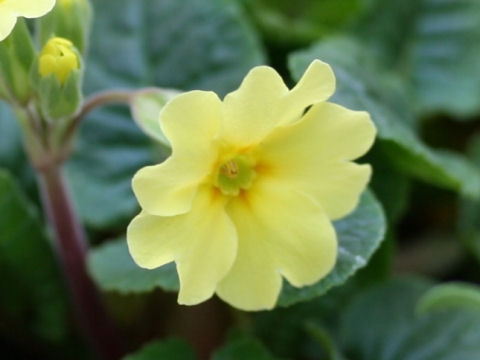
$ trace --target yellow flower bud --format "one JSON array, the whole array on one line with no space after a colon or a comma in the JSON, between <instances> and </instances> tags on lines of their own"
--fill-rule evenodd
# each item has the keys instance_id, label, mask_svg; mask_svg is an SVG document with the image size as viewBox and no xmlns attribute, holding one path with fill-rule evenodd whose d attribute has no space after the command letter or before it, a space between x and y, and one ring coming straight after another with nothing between
<instances>
[{"instance_id":1,"label":"yellow flower bud","mask_svg":"<svg viewBox=\"0 0 480 360\"><path fill-rule=\"evenodd\" d=\"M42 77L46 77L52 73L56 75L62 85L64 84L72 70L79 69L79 60L77 55L73 49L73 44L68 40L63 38L55 37L47 42L40 55L39 60L39 72Z\"/></svg>"}]
</instances>

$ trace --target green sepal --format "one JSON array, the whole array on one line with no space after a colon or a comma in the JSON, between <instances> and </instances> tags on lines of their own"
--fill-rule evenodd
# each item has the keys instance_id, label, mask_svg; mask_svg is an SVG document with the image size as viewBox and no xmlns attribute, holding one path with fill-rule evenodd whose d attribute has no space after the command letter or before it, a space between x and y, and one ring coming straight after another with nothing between
<instances>
[{"instance_id":1,"label":"green sepal","mask_svg":"<svg viewBox=\"0 0 480 360\"><path fill-rule=\"evenodd\" d=\"M133 118L142 131L147 135L169 149L172 147L162 130L159 119L159 115L164 106L172 99L182 92L174 89L150 88L146 88L138 91L132 98L131 105L131 113Z\"/></svg>"},{"instance_id":2,"label":"green sepal","mask_svg":"<svg viewBox=\"0 0 480 360\"><path fill-rule=\"evenodd\" d=\"M86 52L93 14L93 9L89 0L72 0L67 5L65 1L59 1L51 12L41 18L37 22L37 34L40 46L43 47L51 37L55 36L70 39L82 55Z\"/></svg>"},{"instance_id":3,"label":"green sepal","mask_svg":"<svg viewBox=\"0 0 480 360\"><path fill-rule=\"evenodd\" d=\"M0 44L0 96L17 102L23 105L27 103L31 97L32 93L30 83L29 75L31 67L35 57L35 50L28 28L23 18L19 18L15 27L11 34L4 40Z\"/></svg>"},{"instance_id":4,"label":"green sepal","mask_svg":"<svg viewBox=\"0 0 480 360\"><path fill-rule=\"evenodd\" d=\"M38 59L35 60L32 68L31 75L32 85L42 113L47 120L54 121L73 116L79 109L83 102L83 94L82 90L83 76L83 64L79 55L77 54L79 58L80 68L71 71L64 84L62 84L57 76L53 73L47 76L43 77L39 74L38 67Z\"/></svg>"}]
</instances>

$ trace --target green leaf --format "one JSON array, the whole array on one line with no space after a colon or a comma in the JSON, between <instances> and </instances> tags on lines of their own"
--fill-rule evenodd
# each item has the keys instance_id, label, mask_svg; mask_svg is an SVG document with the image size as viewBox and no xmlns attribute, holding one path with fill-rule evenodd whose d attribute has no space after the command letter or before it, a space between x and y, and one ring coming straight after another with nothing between
<instances>
[{"instance_id":1,"label":"green leaf","mask_svg":"<svg viewBox=\"0 0 480 360\"><path fill-rule=\"evenodd\" d=\"M384 72L367 49L351 39L345 38L331 38L317 44L309 49L293 53L289 59L290 69L295 79L299 79L312 60L319 58L329 63L334 69L337 79L337 90L332 101L356 110L365 110L369 112L378 129L378 138L382 141L381 145L396 165L411 175L429 183L449 189L458 191L467 196L472 197L480 197L480 171L461 155L445 150L434 150L425 145L418 137L411 127L414 122L414 116L409 110L408 99L405 98L405 89L398 78L388 73Z\"/></svg>"},{"instance_id":2,"label":"green leaf","mask_svg":"<svg viewBox=\"0 0 480 360\"><path fill-rule=\"evenodd\" d=\"M387 67L396 70L408 83L409 91L419 113L444 112L459 116L473 116L480 110L480 48L480 2L476 0L403 0L401 1L377 1L377 6L373 7L368 15L355 30L355 34L379 57L383 58Z\"/></svg>"},{"instance_id":3,"label":"green leaf","mask_svg":"<svg viewBox=\"0 0 480 360\"><path fill-rule=\"evenodd\" d=\"M263 52L253 30L245 20L242 10L235 2L219 0L145 0L141 1L119 0L105 0L94 3L96 18L91 45L89 67L86 76L88 93L110 87L139 87L156 86L184 90L198 89L215 91L222 95L236 88L251 67L265 62Z\"/></svg>"},{"instance_id":4,"label":"green leaf","mask_svg":"<svg viewBox=\"0 0 480 360\"><path fill-rule=\"evenodd\" d=\"M106 243L90 251L88 259L88 268L91 275L100 288L105 290L116 291L124 294L150 291L157 287L161 288L168 291L178 291L179 287L179 283L174 262L153 270L142 269L135 264L128 251L126 240L122 238Z\"/></svg>"},{"instance_id":5,"label":"green leaf","mask_svg":"<svg viewBox=\"0 0 480 360\"><path fill-rule=\"evenodd\" d=\"M242 360L246 359L263 360L280 360L280 359L271 355L269 351L257 340L253 338L247 337L242 337L238 338L235 338L231 340L224 345L213 354L212 360Z\"/></svg>"},{"instance_id":6,"label":"green leaf","mask_svg":"<svg viewBox=\"0 0 480 360\"><path fill-rule=\"evenodd\" d=\"M470 360L477 359L480 352L480 312L457 308L421 315L416 315L415 308L418 301L431 285L429 282L411 279L395 280L381 286L369 290L358 296L346 310L341 320L341 328L340 335L347 358L359 360L425 359L446 360Z\"/></svg>"},{"instance_id":7,"label":"green leaf","mask_svg":"<svg viewBox=\"0 0 480 360\"><path fill-rule=\"evenodd\" d=\"M370 191L366 191L362 196L359 205L355 211L345 218L335 222L334 224L337 234L339 244L338 253L338 257L336 265L330 274L316 284L298 289L285 282L278 303L281 306L287 306L302 301L306 301L323 294L333 287L341 285L359 269L365 266L374 252L379 246L385 235L385 218L381 206Z\"/></svg>"},{"instance_id":8,"label":"green leaf","mask_svg":"<svg viewBox=\"0 0 480 360\"><path fill-rule=\"evenodd\" d=\"M385 213L390 224L395 224L401 217L407 209L409 201L411 185L411 178L392 163L382 149L381 146L375 146L369 153L365 161L371 164L374 170L374 174L369 185L383 206Z\"/></svg>"},{"instance_id":9,"label":"green leaf","mask_svg":"<svg viewBox=\"0 0 480 360\"><path fill-rule=\"evenodd\" d=\"M142 348L142 349L135 353L124 357L123 360L160 360L164 359L173 360L194 360L195 356L194 351L191 345L182 340L176 339L169 339L165 340L152 342Z\"/></svg>"},{"instance_id":10,"label":"green leaf","mask_svg":"<svg viewBox=\"0 0 480 360\"><path fill-rule=\"evenodd\" d=\"M361 0L344 0L340 2L336 0L308 1L272 0L242 0L256 24L268 40L275 43L288 44L307 43L315 40L326 34L346 28L365 8L365 1Z\"/></svg>"},{"instance_id":11,"label":"green leaf","mask_svg":"<svg viewBox=\"0 0 480 360\"><path fill-rule=\"evenodd\" d=\"M119 228L124 229L124 224L130 220L139 209L131 188L131 180L136 171L141 167L162 160L166 155L159 149L155 149L150 141L140 130L129 116L127 108L107 107L96 111L83 123L76 141L73 155L67 164L67 173L75 203L84 221L88 226L96 229L107 228Z\"/></svg>"},{"instance_id":12,"label":"green leaf","mask_svg":"<svg viewBox=\"0 0 480 360\"><path fill-rule=\"evenodd\" d=\"M464 241L464 242L474 256L480 261L480 199L475 200L469 199L461 199L460 204L460 209L458 218L460 232ZM468 152L470 159L474 162L478 169L480 169L480 134L478 134L471 139L468 148Z\"/></svg>"},{"instance_id":13,"label":"green leaf","mask_svg":"<svg viewBox=\"0 0 480 360\"><path fill-rule=\"evenodd\" d=\"M161 110L169 100L170 100L180 93L179 91L170 89L150 88L149 89L141 90L136 93L132 99L131 106L132 115L137 124L143 131L146 134L167 148L171 147L160 126L159 115Z\"/></svg>"},{"instance_id":14,"label":"green leaf","mask_svg":"<svg viewBox=\"0 0 480 360\"><path fill-rule=\"evenodd\" d=\"M417 311L419 314L423 314L444 309L453 308L471 308L480 311L480 287L465 283L448 283L435 286L421 297L417 306Z\"/></svg>"},{"instance_id":15,"label":"green leaf","mask_svg":"<svg viewBox=\"0 0 480 360\"><path fill-rule=\"evenodd\" d=\"M196 89L214 90L221 95L236 88L250 68L264 62L264 54L252 29L244 19L241 9L235 2L219 0L145 0L141 1L119 0L103 0L94 2L96 18L94 25L85 77L85 88L87 93L114 88L135 88L155 86L185 90ZM92 228L124 228L125 224L139 209L130 187L131 178L140 167L162 161L166 156L133 123L127 107L109 107L92 113L82 124L73 156L68 165L68 174L77 206L85 222Z\"/></svg>"},{"instance_id":16,"label":"green leaf","mask_svg":"<svg viewBox=\"0 0 480 360\"><path fill-rule=\"evenodd\" d=\"M328 355L328 359L333 360L346 360L340 352L331 335L329 331L325 328L320 326L314 322L312 321L306 323L305 328L310 337L316 341Z\"/></svg>"},{"instance_id":17,"label":"green leaf","mask_svg":"<svg viewBox=\"0 0 480 360\"><path fill-rule=\"evenodd\" d=\"M23 327L43 340L54 341L61 341L66 334L67 326L67 303L62 279L49 242L36 212L7 172L0 170L0 237L0 282L4 290L0 295L0 308L2 320L0 324L0 331L8 333L12 328Z\"/></svg>"},{"instance_id":18,"label":"green leaf","mask_svg":"<svg viewBox=\"0 0 480 360\"><path fill-rule=\"evenodd\" d=\"M36 185L35 176L31 168L28 163L23 147L20 128L16 120L12 111L8 105L2 101L0 101L0 168L6 169L17 179L21 182L23 189L27 191L29 197L33 197L36 193Z\"/></svg>"}]
</instances>

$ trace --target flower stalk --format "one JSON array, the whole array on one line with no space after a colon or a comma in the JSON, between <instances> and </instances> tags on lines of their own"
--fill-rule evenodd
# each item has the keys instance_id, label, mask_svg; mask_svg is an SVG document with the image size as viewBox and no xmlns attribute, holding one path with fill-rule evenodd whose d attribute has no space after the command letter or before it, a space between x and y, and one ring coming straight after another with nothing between
<instances>
[{"instance_id":1,"label":"flower stalk","mask_svg":"<svg viewBox=\"0 0 480 360\"><path fill-rule=\"evenodd\" d=\"M119 337L113 324L106 314L100 295L88 275L86 269L87 244L84 230L81 225L73 208L69 193L64 180L60 166L52 163L38 172L38 176L42 197L49 221L54 231L54 242L57 254L62 264L76 313L77 318L85 336L100 359L109 360L115 360L120 358L122 354Z\"/></svg>"}]
</instances>

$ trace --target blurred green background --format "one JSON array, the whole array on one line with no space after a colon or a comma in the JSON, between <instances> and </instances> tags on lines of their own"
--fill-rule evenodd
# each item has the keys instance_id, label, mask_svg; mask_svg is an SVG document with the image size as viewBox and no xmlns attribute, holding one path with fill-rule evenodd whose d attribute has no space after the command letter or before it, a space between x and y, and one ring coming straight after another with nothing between
<instances>
[{"instance_id":1,"label":"blurred green background","mask_svg":"<svg viewBox=\"0 0 480 360\"><path fill-rule=\"evenodd\" d=\"M330 285L303 293L282 293L281 303L294 305L267 313L247 314L233 310L216 299L190 309L176 305L176 277L173 266L154 272L139 271L130 259L123 240L126 226L139 209L130 187L130 179L139 167L164 160L169 152L141 133L126 107L112 106L96 110L82 124L73 155L66 168L74 200L95 249L90 258L90 272L104 292L111 314L126 334L125 345L131 353L150 340L175 337L152 345L128 360L193 359L194 348L201 356L216 347L214 359L290 359L373 360L393 359L480 360L480 270L480 31L480 1L473 0L96 0L94 25L87 61L85 88L87 95L105 89L156 86L183 90L200 89L214 90L222 96L235 89L251 67L266 63L276 68L291 87L315 57L331 64L337 77L337 91L332 101L354 109L369 111L378 129L378 141L363 161L372 163L374 171L371 187L385 212L388 231L380 245L383 217L378 207L350 222L335 225L348 236L349 226L364 230L360 262L345 261L344 277L331 284L338 285L355 272L348 282L329 291ZM33 172L26 161L17 124L6 104L0 103L0 340L6 359L86 359L90 356L76 328L68 295L51 248ZM428 299L424 313L415 312L418 303L433 286L452 281L469 283L471 292L455 288ZM378 203L369 197L360 211L364 214Z\"/></svg>"}]
</instances>

